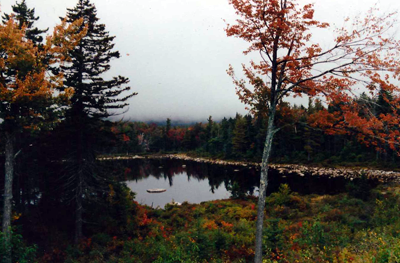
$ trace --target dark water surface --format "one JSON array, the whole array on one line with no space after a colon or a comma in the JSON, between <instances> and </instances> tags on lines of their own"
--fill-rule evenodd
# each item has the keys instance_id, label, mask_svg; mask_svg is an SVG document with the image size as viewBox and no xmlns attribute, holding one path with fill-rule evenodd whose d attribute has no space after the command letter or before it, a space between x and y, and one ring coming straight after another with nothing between
<instances>
[{"instance_id":1,"label":"dark water surface","mask_svg":"<svg viewBox=\"0 0 400 263\"><path fill-rule=\"evenodd\" d=\"M164 159L156 160L136 160L119 161L125 168L125 179L128 186L132 191L136 193L136 200L140 203L155 207L162 207L173 200L181 203L185 201L192 203L199 203L205 201L230 198L231 196L258 195L258 189L260 172L258 167L250 166L241 166L219 165L189 161ZM308 175L302 176L294 174L288 174L284 175L280 174L275 170L270 170L267 194L277 191L280 184L285 183L289 185L292 191L298 192L300 194L334 194L346 191L347 181L343 177L333 178ZM149 193L145 190L154 188L161 188L166 189L166 192L160 193Z\"/></svg>"}]
</instances>

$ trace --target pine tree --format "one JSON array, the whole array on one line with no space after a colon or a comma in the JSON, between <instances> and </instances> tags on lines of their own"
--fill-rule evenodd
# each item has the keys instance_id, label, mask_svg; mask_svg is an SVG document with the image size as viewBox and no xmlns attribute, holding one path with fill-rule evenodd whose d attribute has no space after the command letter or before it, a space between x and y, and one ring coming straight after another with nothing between
<instances>
[{"instance_id":1,"label":"pine tree","mask_svg":"<svg viewBox=\"0 0 400 263\"><path fill-rule=\"evenodd\" d=\"M20 3L16 2L16 5L12 6L13 13L10 15L5 13L2 17L2 21L5 26L11 18L16 24L20 30L24 28L25 36L26 39L32 41L34 46L42 46L43 37L40 35L48 31L48 29L40 30L36 27L34 27L34 23L38 21L39 17L35 17L35 9L29 9L26 4L24 0ZM17 70L19 75L25 75L33 70L31 62L21 60L18 64L13 67L8 69L7 71L3 73L7 79L15 75ZM49 58L42 58L42 62L43 62ZM3 56L7 56L5 53ZM49 64L48 62L44 64Z\"/></svg>"},{"instance_id":2,"label":"pine tree","mask_svg":"<svg viewBox=\"0 0 400 263\"><path fill-rule=\"evenodd\" d=\"M171 125L171 119L167 118L166 123L165 130L164 128L162 129L163 145L163 150L166 151L171 151L172 141L170 137Z\"/></svg>"},{"instance_id":3,"label":"pine tree","mask_svg":"<svg viewBox=\"0 0 400 263\"><path fill-rule=\"evenodd\" d=\"M253 118L250 114L246 114L248 115L245 115L246 123L246 137L248 140L249 147L248 152L250 155L246 156L249 157L254 157L256 150L255 146L256 144L256 138L257 132L253 124Z\"/></svg>"},{"instance_id":4,"label":"pine tree","mask_svg":"<svg viewBox=\"0 0 400 263\"><path fill-rule=\"evenodd\" d=\"M111 116L110 109L121 109L128 106L127 100L137 93L129 93L125 96L121 96L124 92L128 92L131 88L123 85L128 83L129 79L121 76L115 77L110 80L104 80L101 75L110 69L110 60L121 57L118 51L113 51L113 45L114 36L109 36L104 24L100 24L95 6L88 0L79 0L75 7L67 10L66 21L68 22L83 18L82 30L87 29L87 33L80 43L69 54L71 60L69 64L61 67L65 77L64 88L73 87L75 92L71 100L72 104L65 125L67 139L70 143L66 148L70 166L66 171L66 187L74 186L69 190L72 195L71 200L75 201L75 242L77 243L82 236L83 219L83 196L91 196L87 192L98 186L98 172L95 162L95 146L99 136L99 121L103 118Z\"/></svg>"},{"instance_id":5,"label":"pine tree","mask_svg":"<svg viewBox=\"0 0 400 263\"><path fill-rule=\"evenodd\" d=\"M233 131L233 136L232 141L233 147L235 154L239 157L243 157L249 147L248 143L248 139L246 135L247 127L247 123L246 118L243 117L237 114L236 119L235 127Z\"/></svg>"},{"instance_id":6,"label":"pine tree","mask_svg":"<svg viewBox=\"0 0 400 263\"><path fill-rule=\"evenodd\" d=\"M213 123L212 116L209 116L209 118L207 120L208 123L206 127L206 142L205 147L206 152L209 152L210 150L209 144L212 137L212 127Z\"/></svg>"},{"instance_id":7,"label":"pine tree","mask_svg":"<svg viewBox=\"0 0 400 263\"><path fill-rule=\"evenodd\" d=\"M119 51L113 51L114 44L112 43L115 38L114 36L109 36L104 24L100 24L95 6L87 0L79 0L77 6L72 9L68 9L66 18L67 22L71 22L81 18L84 20L84 25L88 27L88 32L79 45L70 54L72 61L70 65L62 67L66 77L65 87L72 87L76 90L72 100L72 111L73 115L83 115L98 118L110 116L109 109L120 109L128 106L127 99L137 94L131 93L123 97L119 96L124 92L130 90L130 87L123 87L123 85L128 83L129 79L121 76L115 77L110 80L105 80L100 76L110 69L110 61L115 58L120 58Z\"/></svg>"},{"instance_id":8,"label":"pine tree","mask_svg":"<svg viewBox=\"0 0 400 263\"><path fill-rule=\"evenodd\" d=\"M30 40L37 46L41 44L43 40L42 34L47 32L48 29L41 30L36 27L34 27L34 23L38 21L39 17L35 17L35 8L29 9L27 6L25 0L21 0L23 1L19 3L17 1L16 4L12 6L13 13L14 19L17 23L20 29L24 26L26 29L26 38ZM10 20L11 15L5 13L2 17L3 24Z\"/></svg>"},{"instance_id":9,"label":"pine tree","mask_svg":"<svg viewBox=\"0 0 400 263\"><path fill-rule=\"evenodd\" d=\"M378 95L376 99L375 115L379 118L381 114L386 114L391 113L392 109L391 108L391 104L390 104L393 100L393 94L392 94L388 91L381 88L380 89Z\"/></svg>"}]
</instances>

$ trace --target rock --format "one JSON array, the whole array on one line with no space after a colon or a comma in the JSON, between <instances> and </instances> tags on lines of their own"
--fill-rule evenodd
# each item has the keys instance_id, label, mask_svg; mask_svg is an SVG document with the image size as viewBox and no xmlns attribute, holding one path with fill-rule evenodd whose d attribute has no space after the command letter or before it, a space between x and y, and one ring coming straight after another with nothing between
<instances>
[{"instance_id":1,"label":"rock","mask_svg":"<svg viewBox=\"0 0 400 263\"><path fill-rule=\"evenodd\" d=\"M146 191L149 193L161 193L166 191L166 189L147 189Z\"/></svg>"},{"instance_id":2,"label":"rock","mask_svg":"<svg viewBox=\"0 0 400 263\"><path fill-rule=\"evenodd\" d=\"M175 200L173 198L172 201L166 204L169 205L181 206L181 203L173 201Z\"/></svg>"},{"instance_id":3,"label":"rock","mask_svg":"<svg viewBox=\"0 0 400 263\"><path fill-rule=\"evenodd\" d=\"M388 181L400 182L400 172L376 170L366 170L343 168L329 168L311 167L303 165L289 164L269 164L269 170L277 170L280 174L289 173L296 173L303 177L305 173L309 173L314 176L333 177L331 178L339 177L343 177L351 180L360 177L361 173L365 173L368 179L376 179L382 182L390 182ZM98 160L105 161L109 160L132 159L146 158L147 159L161 159L165 158L193 161L202 163L206 163L223 165L250 166L254 166L257 172L261 166L261 163L239 162L226 161L220 160L201 158L195 158L182 154L169 154L167 155L152 155L143 157L139 156L111 156L99 157ZM238 172L238 168L233 171ZM163 168L161 165L159 168Z\"/></svg>"}]
</instances>

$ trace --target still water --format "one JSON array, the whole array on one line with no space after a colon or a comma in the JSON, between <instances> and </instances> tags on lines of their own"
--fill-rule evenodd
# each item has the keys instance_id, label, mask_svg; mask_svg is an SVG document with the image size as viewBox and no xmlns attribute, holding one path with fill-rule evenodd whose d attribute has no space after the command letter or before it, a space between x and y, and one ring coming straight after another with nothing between
<instances>
[{"instance_id":1,"label":"still water","mask_svg":"<svg viewBox=\"0 0 400 263\"><path fill-rule=\"evenodd\" d=\"M220 199L226 199L231 197L231 189L234 184L236 189L246 194L256 194L258 177L257 172L254 167L250 168L214 165L189 161L175 160L130 160L125 162L126 182L129 188L136 193L136 200L140 203L155 207L159 206L162 207L166 204L172 201L181 203L186 201L192 203L199 203L205 201ZM161 188L167 190L162 193L148 193L146 189Z\"/></svg>"},{"instance_id":2,"label":"still water","mask_svg":"<svg viewBox=\"0 0 400 263\"><path fill-rule=\"evenodd\" d=\"M183 173L174 174L172 185L167 177L158 179L154 177L150 177L145 180L135 180L127 181L127 185L132 191L136 193L136 200L140 203L149 205L155 207L159 206L162 207L167 203L173 200L176 202L182 202L186 201L190 203L198 203L204 201L219 199L225 199L229 198L231 194L225 187L221 186L212 191L207 180L192 178ZM161 193L148 193L145 189L158 188L166 189L166 191Z\"/></svg>"},{"instance_id":3,"label":"still water","mask_svg":"<svg viewBox=\"0 0 400 263\"><path fill-rule=\"evenodd\" d=\"M192 203L198 203L211 200L222 199L226 199L235 196L253 195L257 197L260 171L258 167L250 166L237 166L219 165L189 161L164 159L149 160L130 160L120 161L125 170L125 180L129 188L136 193L135 199L140 203L155 207L164 207L164 205L173 201L181 203L186 201ZM280 184L285 183L289 185L292 191L302 194L333 194L345 191L348 181L341 177L337 178L332 178L308 175L302 176L294 174L280 174L275 170L270 170L267 194L277 191ZM162 193L148 193L146 189L161 188L167 190Z\"/></svg>"}]
</instances>

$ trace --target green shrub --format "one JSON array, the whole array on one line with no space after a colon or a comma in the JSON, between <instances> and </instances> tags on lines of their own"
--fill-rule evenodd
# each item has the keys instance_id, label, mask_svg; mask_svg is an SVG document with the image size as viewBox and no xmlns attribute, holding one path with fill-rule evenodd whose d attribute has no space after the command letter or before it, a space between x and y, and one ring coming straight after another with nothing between
<instances>
[{"instance_id":1,"label":"green shrub","mask_svg":"<svg viewBox=\"0 0 400 263\"><path fill-rule=\"evenodd\" d=\"M267 224L264 230L263 237L264 235L264 242L267 248L275 249L279 250L283 248L284 242L283 234L284 230L280 223L281 219L267 219Z\"/></svg>"},{"instance_id":2,"label":"green shrub","mask_svg":"<svg viewBox=\"0 0 400 263\"><path fill-rule=\"evenodd\" d=\"M378 226L384 226L390 224L392 224L399 220L400 216L400 207L399 207L397 198L386 198L382 200L376 199L376 205L374 213L372 219L375 225Z\"/></svg>"},{"instance_id":3,"label":"green shrub","mask_svg":"<svg viewBox=\"0 0 400 263\"><path fill-rule=\"evenodd\" d=\"M234 243L238 246L252 246L255 240L255 234L254 230L255 224L245 219L241 219L236 223L235 223L233 227L233 231Z\"/></svg>"},{"instance_id":4,"label":"green shrub","mask_svg":"<svg viewBox=\"0 0 400 263\"><path fill-rule=\"evenodd\" d=\"M22 235L18 233L14 227L10 234L12 235L11 240L12 262L27 263L32 263L37 261L35 260L37 247L36 245L30 246L27 245L24 241ZM0 260L4 257L6 252L6 248L3 246L4 242L4 236L2 232L0 232Z\"/></svg>"},{"instance_id":5,"label":"green shrub","mask_svg":"<svg viewBox=\"0 0 400 263\"><path fill-rule=\"evenodd\" d=\"M289 184L281 184L279 187L279 188L278 192L273 193L269 196L266 199L266 203L270 206L284 206L284 205L288 206L290 202L291 198L291 191L289 186L287 185Z\"/></svg>"},{"instance_id":6,"label":"green shrub","mask_svg":"<svg viewBox=\"0 0 400 263\"><path fill-rule=\"evenodd\" d=\"M216 252L218 255L222 255L222 252L225 250L229 249L229 247L232 241L232 239L231 235L222 231L218 229L219 230L214 231L212 238L215 248Z\"/></svg>"}]
</instances>

